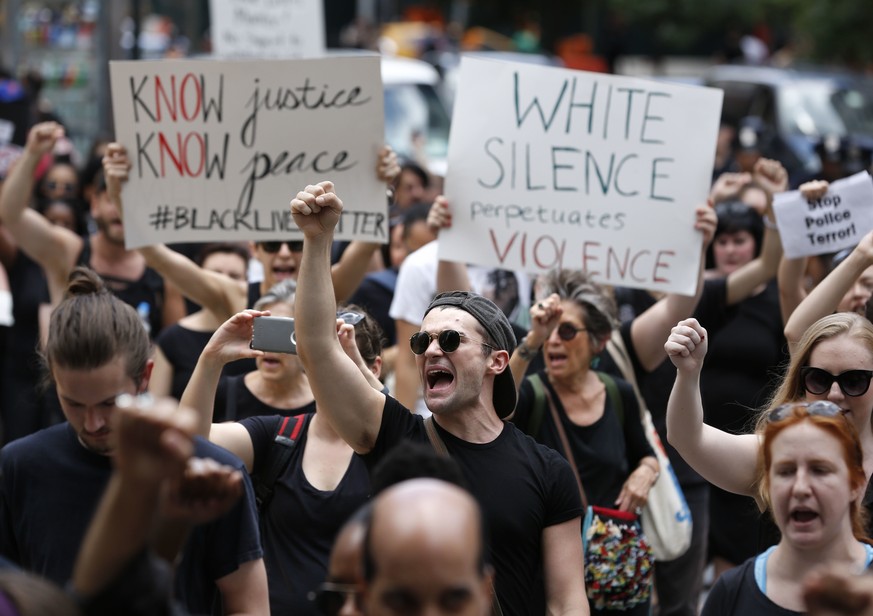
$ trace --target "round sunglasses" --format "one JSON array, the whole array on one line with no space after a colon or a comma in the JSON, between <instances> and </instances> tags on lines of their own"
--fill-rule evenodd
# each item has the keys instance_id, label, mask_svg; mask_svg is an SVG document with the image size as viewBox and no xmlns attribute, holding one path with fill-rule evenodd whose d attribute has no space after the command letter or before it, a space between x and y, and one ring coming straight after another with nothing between
<instances>
[{"instance_id":1,"label":"round sunglasses","mask_svg":"<svg viewBox=\"0 0 873 616\"><path fill-rule=\"evenodd\" d=\"M805 391L814 395L823 395L829 391L833 383L837 382L840 389L844 395L851 397L857 397L866 393L869 388L873 371L867 370L850 370L834 375L822 369L809 366L804 366L801 370L802 383Z\"/></svg>"},{"instance_id":2,"label":"round sunglasses","mask_svg":"<svg viewBox=\"0 0 873 616\"><path fill-rule=\"evenodd\" d=\"M303 241L267 241L263 242L259 242L259 244L264 251L271 254L279 252L283 244L287 245L291 252L302 252L303 248Z\"/></svg>"},{"instance_id":3,"label":"round sunglasses","mask_svg":"<svg viewBox=\"0 0 873 616\"><path fill-rule=\"evenodd\" d=\"M829 401L820 400L812 402L795 402L783 404L776 407L767 413L767 418L769 422L778 422L794 415L796 410L803 409L808 416L815 416L828 417L843 416L841 408L835 404Z\"/></svg>"},{"instance_id":4,"label":"round sunglasses","mask_svg":"<svg viewBox=\"0 0 873 616\"><path fill-rule=\"evenodd\" d=\"M493 345L473 339L455 330L444 330L438 334L434 334L427 332L417 332L410 337L410 347L414 354L419 355L423 354L427 349L434 338L436 338L440 348L443 352L448 353L454 352L460 345L462 339L487 346L493 350L495 348Z\"/></svg>"},{"instance_id":5,"label":"round sunglasses","mask_svg":"<svg viewBox=\"0 0 873 616\"><path fill-rule=\"evenodd\" d=\"M575 338L578 333L581 332L587 331L587 328L583 327L578 328L567 322L561 322L557 328L557 333L559 338L564 341L569 341Z\"/></svg>"}]
</instances>

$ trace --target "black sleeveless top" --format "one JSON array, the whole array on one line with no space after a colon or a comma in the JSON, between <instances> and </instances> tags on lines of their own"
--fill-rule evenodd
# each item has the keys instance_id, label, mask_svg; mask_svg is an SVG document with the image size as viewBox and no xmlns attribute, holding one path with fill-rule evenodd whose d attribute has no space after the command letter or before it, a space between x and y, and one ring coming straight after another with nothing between
<instances>
[{"instance_id":1,"label":"black sleeveless top","mask_svg":"<svg viewBox=\"0 0 873 616\"><path fill-rule=\"evenodd\" d=\"M104 274L99 274L105 283L108 289L123 301L136 309L152 339L160 332L163 326L162 315L164 303L164 283L162 277L153 269L146 267L142 276L136 280L131 280ZM82 265L93 269L90 262L91 256L90 238L84 237L82 250L77 260L77 265Z\"/></svg>"}]
</instances>

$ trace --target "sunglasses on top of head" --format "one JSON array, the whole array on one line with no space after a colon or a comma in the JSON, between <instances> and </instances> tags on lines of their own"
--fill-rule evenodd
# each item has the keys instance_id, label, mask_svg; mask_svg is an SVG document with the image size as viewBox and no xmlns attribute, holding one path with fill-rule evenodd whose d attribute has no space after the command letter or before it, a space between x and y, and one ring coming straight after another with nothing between
<instances>
[{"instance_id":1,"label":"sunglasses on top of head","mask_svg":"<svg viewBox=\"0 0 873 616\"><path fill-rule=\"evenodd\" d=\"M831 389L832 384L836 382L844 395L851 397L862 396L868 391L873 374L872 370L850 370L834 375L822 369L809 366L804 366L801 370L802 383L805 391L814 395L824 395Z\"/></svg>"},{"instance_id":2,"label":"sunglasses on top of head","mask_svg":"<svg viewBox=\"0 0 873 616\"><path fill-rule=\"evenodd\" d=\"M266 241L264 242L259 242L259 244L264 251L271 254L274 254L280 251L283 244L287 245L291 252L302 252L303 248L303 241Z\"/></svg>"},{"instance_id":3,"label":"sunglasses on top of head","mask_svg":"<svg viewBox=\"0 0 873 616\"><path fill-rule=\"evenodd\" d=\"M419 355L423 354L427 349L434 338L436 338L440 348L443 352L448 353L454 352L460 345L462 339L466 339L472 342L484 345L494 350L494 346L484 342L473 339L455 330L444 330L438 334L432 334L428 332L417 332L410 337L410 347L414 354Z\"/></svg>"},{"instance_id":4,"label":"sunglasses on top of head","mask_svg":"<svg viewBox=\"0 0 873 616\"><path fill-rule=\"evenodd\" d=\"M767 415L767 420L772 423L781 421L794 415L797 410L804 410L807 416L832 417L843 416L841 408L832 402L823 400L811 402L793 402L780 405L771 410Z\"/></svg>"}]
</instances>

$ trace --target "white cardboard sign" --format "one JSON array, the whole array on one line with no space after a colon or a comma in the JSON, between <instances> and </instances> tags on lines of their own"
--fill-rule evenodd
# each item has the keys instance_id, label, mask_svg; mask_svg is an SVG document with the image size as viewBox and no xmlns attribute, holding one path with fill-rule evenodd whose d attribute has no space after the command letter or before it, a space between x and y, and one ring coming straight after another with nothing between
<instances>
[{"instance_id":1,"label":"white cardboard sign","mask_svg":"<svg viewBox=\"0 0 873 616\"><path fill-rule=\"evenodd\" d=\"M126 245L131 248L158 243L201 241L303 239L290 214L289 202L305 185L331 179L346 207L336 233L339 239L360 239L386 243L388 238L385 185L376 178L378 152L384 141L382 85L378 56L343 57L306 60L112 62L110 68L116 138L127 148L133 167L123 193Z\"/></svg>"},{"instance_id":2,"label":"white cardboard sign","mask_svg":"<svg viewBox=\"0 0 873 616\"><path fill-rule=\"evenodd\" d=\"M805 200L799 191L791 191L775 195L773 205L785 257L791 258L830 253L855 246L866 233L873 229L873 179L865 171L832 183L828 191L820 200Z\"/></svg>"},{"instance_id":3,"label":"white cardboard sign","mask_svg":"<svg viewBox=\"0 0 873 616\"><path fill-rule=\"evenodd\" d=\"M215 55L228 58L251 57L296 58L322 56L325 52L325 29L323 5L321 0L210 0L212 46Z\"/></svg>"},{"instance_id":4,"label":"white cardboard sign","mask_svg":"<svg viewBox=\"0 0 873 616\"><path fill-rule=\"evenodd\" d=\"M463 58L450 138L446 190L453 216L453 227L440 234L440 258L540 273L557 267L587 270L596 279L609 284L692 294L696 288L702 237L693 229L695 206L705 201L710 185L722 96L720 90L532 65Z\"/></svg>"}]
</instances>

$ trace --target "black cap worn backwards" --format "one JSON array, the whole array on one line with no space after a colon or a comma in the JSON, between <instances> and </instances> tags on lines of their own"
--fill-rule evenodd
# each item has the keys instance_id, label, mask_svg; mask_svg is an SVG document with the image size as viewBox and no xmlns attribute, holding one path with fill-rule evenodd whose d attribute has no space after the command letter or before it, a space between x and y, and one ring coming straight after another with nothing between
<instances>
[{"instance_id":1,"label":"black cap worn backwards","mask_svg":"<svg viewBox=\"0 0 873 616\"><path fill-rule=\"evenodd\" d=\"M506 350L511 354L516 346L516 338L507 317L492 301L480 295L462 291L452 291L437 295L430 304L425 312L425 316L433 309L439 307L453 307L468 312L480 323L489 337L495 344L496 350ZM508 364L504 371L497 375L494 382L493 404L499 417L504 418L510 415L515 408L517 400L516 387Z\"/></svg>"}]
</instances>

